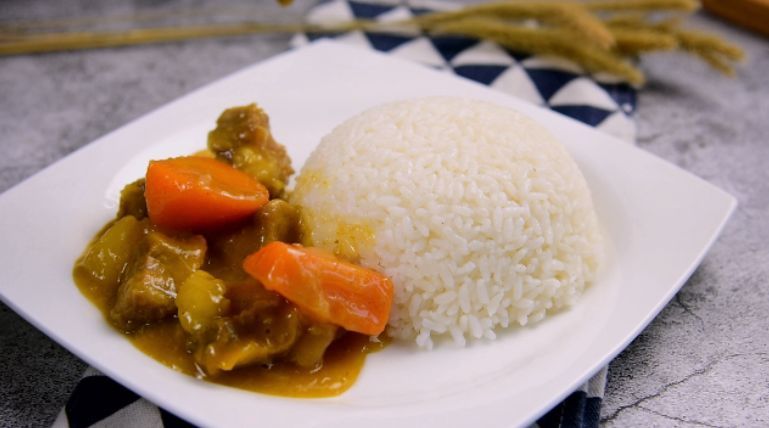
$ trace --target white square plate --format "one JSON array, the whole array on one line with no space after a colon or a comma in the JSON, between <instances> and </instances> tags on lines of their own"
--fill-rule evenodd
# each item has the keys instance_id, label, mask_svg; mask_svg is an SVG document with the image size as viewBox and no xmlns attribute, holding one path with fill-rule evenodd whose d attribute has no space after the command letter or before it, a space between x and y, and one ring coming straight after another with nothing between
<instances>
[{"instance_id":1,"label":"white square plate","mask_svg":"<svg viewBox=\"0 0 769 428\"><path fill-rule=\"evenodd\" d=\"M672 297L702 259L736 205L733 197L700 179L645 152L563 116L510 97L464 79L368 51L320 42L237 72L169 104L97 140L0 196L0 291L3 301L56 341L109 376L161 406L194 423L209 426L309 426L341 428L367 426L462 426L505 427L527 424L554 405L622 350ZM511 331L490 343L475 343L464 350L443 346L427 353L399 343L369 357L356 385L339 397L324 399L289 399L252 393L199 381L169 369L141 353L104 321L98 310L82 296L71 280L72 265L95 232L113 216L121 186L143 175L148 160L190 153L205 146L207 131L212 128L219 113L227 107L257 102L270 114L275 137L287 147L297 170L320 139L337 124L364 109L387 101L430 95L451 95L483 99L518 109L546 126L569 150L587 178L611 247L608 267L575 307L536 325Z\"/></svg>"}]
</instances>

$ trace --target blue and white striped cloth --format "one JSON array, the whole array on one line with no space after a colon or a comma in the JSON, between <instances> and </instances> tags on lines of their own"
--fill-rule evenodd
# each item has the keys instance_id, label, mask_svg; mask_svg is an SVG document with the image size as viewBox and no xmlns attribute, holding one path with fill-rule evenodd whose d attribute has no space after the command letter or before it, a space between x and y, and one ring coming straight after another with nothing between
<instances>
[{"instance_id":1,"label":"blue and white striped cloth","mask_svg":"<svg viewBox=\"0 0 769 428\"><path fill-rule=\"evenodd\" d=\"M449 36L429 37L414 29L405 28L401 31L382 33L354 31L329 36L325 34L297 34L292 41L294 46L299 46L323 37L331 37L336 41L360 47L374 49L402 59L413 61L485 84L495 89L569 116L626 141L635 141L635 123L632 118L636 105L636 92L631 86L608 75L588 75L576 64L560 58L512 52L493 43L470 38ZM314 24L341 22L360 19L388 22L404 20L439 8L445 9L450 7L448 2L408 0L328 0L309 11L307 21Z\"/></svg>"},{"instance_id":2,"label":"blue and white striped cloth","mask_svg":"<svg viewBox=\"0 0 769 428\"><path fill-rule=\"evenodd\" d=\"M630 142L635 140L635 125L632 116L636 108L636 92L632 87L609 76L587 75L577 65L559 58L528 55L510 51L492 43L461 37L427 37L415 29L397 33L375 33L356 31L332 35L322 34L297 34L292 41L295 48L322 37L332 37L337 41L389 53L395 57L413 61L467 78L566 115ZM191 425L166 411L157 407L93 369L89 369L77 386L53 426L57 428L106 427L186 427ZM446 8L447 3L429 2L414 0L330 0L321 3L309 11L307 19L311 24L346 21L357 18L384 21L401 20L439 8ZM542 428L598 428L607 372L605 368L538 420L535 425Z\"/></svg>"}]
</instances>

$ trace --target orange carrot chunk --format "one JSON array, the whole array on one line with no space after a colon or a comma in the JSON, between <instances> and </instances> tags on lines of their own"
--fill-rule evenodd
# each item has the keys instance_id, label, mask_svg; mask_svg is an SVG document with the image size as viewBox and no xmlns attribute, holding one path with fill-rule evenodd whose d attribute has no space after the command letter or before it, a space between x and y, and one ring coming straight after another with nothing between
<instances>
[{"instance_id":1,"label":"orange carrot chunk","mask_svg":"<svg viewBox=\"0 0 769 428\"><path fill-rule=\"evenodd\" d=\"M221 161L204 157L190 156L154 161L150 161L146 175L145 197L150 221L163 228L179 230L198 231L218 228L232 222L242 220L253 214L268 201L269 193L263 185L248 175Z\"/></svg>"},{"instance_id":2,"label":"orange carrot chunk","mask_svg":"<svg viewBox=\"0 0 769 428\"><path fill-rule=\"evenodd\" d=\"M321 250L278 242L272 242L246 258L243 265L245 271L263 284L265 288L275 291L293 303L306 314L318 321L339 325L347 330L374 336L382 333L388 321L393 295L393 285L387 277L377 272L339 259L331 254Z\"/></svg>"}]
</instances>

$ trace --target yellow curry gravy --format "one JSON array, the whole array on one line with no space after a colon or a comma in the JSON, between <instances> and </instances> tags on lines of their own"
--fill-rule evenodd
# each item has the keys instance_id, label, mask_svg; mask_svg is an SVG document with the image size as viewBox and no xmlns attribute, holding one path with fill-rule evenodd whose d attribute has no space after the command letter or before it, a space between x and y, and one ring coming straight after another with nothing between
<instances>
[{"instance_id":1,"label":"yellow curry gravy","mask_svg":"<svg viewBox=\"0 0 769 428\"><path fill-rule=\"evenodd\" d=\"M167 320L146 325L125 336L141 351L174 370L212 382L251 391L275 395L303 398L315 398L335 396L342 393L352 386L361 370L367 354L379 350L384 346L384 342L373 340L367 336L348 332L332 343L325 353L322 367L317 370L302 369L290 363L280 362L270 365L257 365L238 368L229 372L221 372L214 376L205 376L197 368L193 357L187 349L187 338L176 317ZM73 274L75 282L82 293L107 316L110 297L99 291L104 290L96 284L86 275L79 275L77 269Z\"/></svg>"}]
</instances>

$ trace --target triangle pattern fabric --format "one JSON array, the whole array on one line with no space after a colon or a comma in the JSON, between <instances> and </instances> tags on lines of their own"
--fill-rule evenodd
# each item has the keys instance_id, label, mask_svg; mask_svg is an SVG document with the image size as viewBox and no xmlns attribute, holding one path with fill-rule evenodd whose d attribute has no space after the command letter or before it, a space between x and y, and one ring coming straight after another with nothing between
<instances>
[{"instance_id":1,"label":"triangle pattern fabric","mask_svg":"<svg viewBox=\"0 0 769 428\"><path fill-rule=\"evenodd\" d=\"M409 19L413 17L413 15L409 9L403 5L399 5L379 15L376 20L379 22L390 22Z\"/></svg>"},{"instance_id":2,"label":"triangle pattern fabric","mask_svg":"<svg viewBox=\"0 0 769 428\"><path fill-rule=\"evenodd\" d=\"M328 2L323 2L308 12L306 19L307 22L313 24L322 24L344 22L349 21L355 18L351 8L347 1L343 0L333 0Z\"/></svg>"},{"instance_id":3,"label":"triangle pattern fabric","mask_svg":"<svg viewBox=\"0 0 769 428\"><path fill-rule=\"evenodd\" d=\"M551 109L585 123L591 126L596 127L612 113L612 111L589 106L590 105L564 105L560 106L551 106Z\"/></svg>"},{"instance_id":4,"label":"triangle pattern fabric","mask_svg":"<svg viewBox=\"0 0 769 428\"><path fill-rule=\"evenodd\" d=\"M404 6L400 5L378 16L375 21L384 23L402 21L410 19L414 16L409 9ZM412 37L416 37L420 35L421 31L417 25L403 25L401 24L397 31L393 32L397 34L408 35Z\"/></svg>"},{"instance_id":5,"label":"triangle pattern fabric","mask_svg":"<svg viewBox=\"0 0 769 428\"><path fill-rule=\"evenodd\" d=\"M337 41L378 50L399 58L420 63L438 70L446 70L539 105L547 106L593 126L600 125L607 115L619 111L629 115L636 110L635 89L631 86L617 81L615 76L598 74L588 77L580 67L573 62L557 57L516 52L487 41L480 41L463 37L426 37L415 25L392 31L363 33L359 31L341 34L306 34L304 38L296 36L292 41L293 47L325 37L332 37ZM430 12L450 8L445 3L416 0L328 0L313 8L308 15L309 22L338 22L358 17L379 22L401 21ZM625 138L635 134L633 122L618 116L604 127L615 135Z\"/></svg>"},{"instance_id":6,"label":"triangle pattern fabric","mask_svg":"<svg viewBox=\"0 0 769 428\"><path fill-rule=\"evenodd\" d=\"M307 44L311 42L310 41L307 34L305 33L296 33L291 39L289 43L292 48L296 48Z\"/></svg>"},{"instance_id":7,"label":"triangle pattern fabric","mask_svg":"<svg viewBox=\"0 0 769 428\"><path fill-rule=\"evenodd\" d=\"M636 109L637 103L636 91L627 83L599 83L599 85L617 104L622 111L627 114L633 113Z\"/></svg>"},{"instance_id":8,"label":"triangle pattern fabric","mask_svg":"<svg viewBox=\"0 0 769 428\"><path fill-rule=\"evenodd\" d=\"M352 12L355 17L361 19L374 19L381 15L395 8L391 5L373 2L349 1L349 4Z\"/></svg>"},{"instance_id":9,"label":"triangle pattern fabric","mask_svg":"<svg viewBox=\"0 0 769 428\"><path fill-rule=\"evenodd\" d=\"M559 70L551 69L530 69L526 68L527 73L533 83L540 93L544 100L548 100L560 89L569 82L577 77L575 74Z\"/></svg>"},{"instance_id":10,"label":"triangle pattern fabric","mask_svg":"<svg viewBox=\"0 0 769 428\"><path fill-rule=\"evenodd\" d=\"M413 37L389 33L367 32L365 35L373 48L377 50L387 52L399 46L412 40Z\"/></svg>"},{"instance_id":11,"label":"triangle pattern fabric","mask_svg":"<svg viewBox=\"0 0 769 428\"><path fill-rule=\"evenodd\" d=\"M455 73L459 75L484 84L489 85L501 74L509 67L503 65L483 64L476 64L474 65L465 65L454 68Z\"/></svg>"},{"instance_id":12,"label":"triangle pattern fabric","mask_svg":"<svg viewBox=\"0 0 769 428\"><path fill-rule=\"evenodd\" d=\"M351 31L353 32L344 33L338 36L336 36L335 40L353 46L361 47L366 49L371 48L371 46L367 37L362 31Z\"/></svg>"},{"instance_id":13,"label":"triangle pattern fabric","mask_svg":"<svg viewBox=\"0 0 769 428\"><path fill-rule=\"evenodd\" d=\"M433 67L442 68L446 66L446 62L442 56L437 51L432 43L425 37L419 37L396 48L390 51L393 56L417 62Z\"/></svg>"},{"instance_id":14,"label":"triangle pattern fabric","mask_svg":"<svg viewBox=\"0 0 769 428\"><path fill-rule=\"evenodd\" d=\"M483 41L469 48L465 49L454 56L450 64L455 67L473 64L492 64L509 66L514 64L515 60L503 49L494 43Z\"/></svg>"},{"instance_id":15,"label":"triangle pattern fabric","mask_svg":"<svg viewBox=\"0 0 769 428\"><path fill-rule=\"evenodd\" d=\"M457 55L466 49L479 43L476 39L458 36L439 36L430 38L430 40L437 50L446 61L450 61Z\"/></svg>"},{"instance_id":16,"label":"triangle pattern fabric","mask_svg":"<svg viewBox=\"0 0 769 428\"><path fill-rule=\"evenodd\" d=\"M532 57L531 55L526 53L513 51L507 48L504 48L506 52L518 62L520 63Z\"/></svg>"},{"instance_id":17,"label":"triangle pattern fabric","mask_svg":"<svg viewBox=\"0 0 769 428\"><path fill-rule=\"evenodd\" d=\"M146 400L138 400L123 408L106 418L90 426L89 428L102 428L125 427L133 426L140 427L155 427L172 428L168 425L166 425L161 417L161 410ZM192 425L187 424L186 427L192 427ZM175 425L179 427L186 425Z\"/></svg>"},{"instance_id":18,"label":"triangle pattern fabric","mask_svg":"<svg viewBox=\"0 0 769 428\"><path fill-rule=\"evenodd\" d=\"M69 425L76 427L87 427L114 414L138 400L139 396L121 385L102 375L88 376L81 379L70 396L65 408L66 417Z\"/></svg>"},{"instance_id":19,"label":"triangle pattern fabric","mask_svg":"<svg viewBox=\"0 0 769 428\"><path fill-rule=\"evenodd\" d=\"M551 106L564 105L576 105L581 104L586 100L590 100L591 106L608 110L613 111L618 109L617 103L613 100L605 90L586 77L579 77L566 84L550 97L547 103Z\"/></svg>"},{"instance_id":20,"label":"triangle pattern fabric","mask_svg":"<svg viewBox=\"0 0 769 428\"><path fill-rule=\"evenodd\" d=\"M496 79L490 86L505 93L524 99L536 105L543 105L544 101L539 91L526 72L521 66L514 66L509 68Z\"/></svg>"},{"instance_id":21,"label":"triangle pattern fabric","mask_svg":"<svg viewBox=\"0 0 769 428\"><path fill-rule=\"evenodd\" d=\"M196 428L195 426L189 423L175 415L159 407L161 421L162 419L163 428Z\"/></svg>"}]
</instances>

